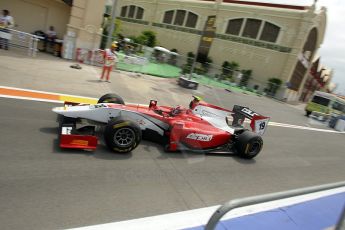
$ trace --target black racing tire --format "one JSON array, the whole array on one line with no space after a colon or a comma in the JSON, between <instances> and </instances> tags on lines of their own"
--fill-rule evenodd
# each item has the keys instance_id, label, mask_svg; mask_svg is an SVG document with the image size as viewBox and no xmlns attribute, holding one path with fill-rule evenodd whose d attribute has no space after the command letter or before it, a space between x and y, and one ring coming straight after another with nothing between
<instances>
[{"instance_id":1,"label":"black racing tire","mask_svg":"<svg viewBox=\"0 0 345 230\"><path fill-rule=\"evenodd\" d=\"M252 159L253 158L259 154L263 146L263 141L261 137L255 133L247 130L242 133L238 136L238 139L235 145L236 150L240 157L248 159Z\"/></svg>"},{"instance_id":2,"label":"black racing tire","mask_svg":"<svg viewBox=\"0 0 345 230\"><path fill-rule=\"evenodd\" d=\"M306 116L309 117L310 116L312 112L311 111L307 111L306 109Z\"/></svg>"},{"instance_id":3,"label":"black racing tire","mask_svg":"<svg viewBox=\"0 0 345 230\"><path fill-rule=\"evenodd\" d=\"M106 144L108 148L114 152L121 153L128 153L135 149L138 146L142 139L142 132L139 126L135 123L131 121L124 119L120 118L116 119L110 121L106 126L104 132L104 139Z\"/></svg>"},{"instance_id":4,"label":"black racing tire","mask_svg":"<svg viewBox=\"0 0 345 230\"><path fill-rule=\"evenodd\" d=\"M99 98L98 103L111 103L120 104L124 105L125 104L124 100L120 96L116 94L110 93L111 94L106 94Z\"/></svg>"}]
</instances>

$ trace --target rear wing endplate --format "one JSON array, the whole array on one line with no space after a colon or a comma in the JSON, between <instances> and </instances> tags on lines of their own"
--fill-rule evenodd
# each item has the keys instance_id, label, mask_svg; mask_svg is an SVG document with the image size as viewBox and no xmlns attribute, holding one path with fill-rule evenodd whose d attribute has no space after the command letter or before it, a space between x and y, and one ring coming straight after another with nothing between
<instances>
[{"instance_id":1,"label":"rear wing endplate","mask_svg":"<svg viewBox=\"0 0 345 230\"><path fill-rule=\"evenodd\" d=\"M247 107L240 106L236 104L233 108L233 113L232 115L233 119L232 126L236 127L237 126L242 126L243 123L245 119L246 118L251 120L250 125L251 128L253 132L257 133L259 135L263 135L268 125L269 119L271 118L264 116L263 116L253 111Z\"/></svg>"}]
</instances>

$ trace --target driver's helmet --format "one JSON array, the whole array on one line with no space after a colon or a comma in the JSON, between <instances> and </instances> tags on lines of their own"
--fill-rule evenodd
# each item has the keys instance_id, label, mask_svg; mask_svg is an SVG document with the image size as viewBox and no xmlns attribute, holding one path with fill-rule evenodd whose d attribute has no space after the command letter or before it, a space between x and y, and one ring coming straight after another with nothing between
<instances>
[{"instance_id":1,"label":"driver's helmet","mask_svg":"<svg viewBox=\"0 0 345 230\"><path fill-rule=\"evenodd\" d=\"M182 109L181 106L176 106L178 107L173 108L171 112L171 115L174 116L175 116L181 113Z\"/></svg>"}]
</instances>

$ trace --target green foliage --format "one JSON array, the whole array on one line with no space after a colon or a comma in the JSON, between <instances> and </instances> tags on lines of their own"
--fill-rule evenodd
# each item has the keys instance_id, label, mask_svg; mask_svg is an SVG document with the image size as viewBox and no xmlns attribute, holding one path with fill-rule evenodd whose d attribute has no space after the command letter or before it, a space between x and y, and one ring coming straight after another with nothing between
<instances>
[{"instance_id":1,"label":"green foliage","mask_svg":"<svg viewBox=\"0 0 345 230\"><path fill-rule=\"evenodd\" d=\"M241 70L242 75L239 85L239 86L243 87L241 86L247 87L247 86L252 74L252 70Z\"/></svg>"},{"instance_id":2,"label":"green foliage","mask_svg":"<svg viewBox=\"0 0 345 230\"><path fill-rule=\"evenodd\" d=\"M212 58L211 57L207 57L204 63L201 63L202 68L203 70L203 74L208 73L209 71L210 66L213 62Z\"/></svg>"},{"instance_id":3,"label":"green foliage","mask_svg":"<svg viewBox=\"0 0 345 230\"><path fill-rule=\"evenodd\" d=\"M282 80L278 78L271 78L268 80L267 87L267 94L272 97L276 95L277 91L278 91L282 84Z\"/></svg>"},{"instance_id":4,"label":"green foliage","mask_svg":"<svg viewBox=\"0 0 345 230\"><path fill-rule=\"evenodd\" d=\"M184 65L183 65L182 69L182 73L185 74L186 74L190 73L191 69L191 65L186 64Z\"/></svg>"},{"instance_id":5,"label":"green foliage","mask_svg":"<svg viewBox=\"0 0 345 230\"><path fill-rule=\"evenodd\" d=\"M117 37L115 36L120 33L121 29L121 27L122 21L119 19L115 19L115 24L113 33L113 37Z\"/></svg>"},{"instance_id":6,"label":"green foliage","mask_svg":"<svg viewBox=\"0 0 345 230\"><path fill-rule=\"evenodd\" d=\"M195 58L195 54L192 52L188 52L187 55L187 61L186 65L190 67L193 65L194 60ZM188 69L190 70L191 68Z\"/></svg>"},{"instance_id":7,"label":"green foliage","mask_svg":"<svg viewBox=\"0 0 345 230\"><path fill-rule=\"evenodd\" d=\"M231 77L230 72L231 74L230 63L228 61L224 61L222 65L222 72L220 76L220 80L231 79Z\"/></svg>"},{"instance_id":8,"label":"green foliage","mask_svg":"<svg viewBox=\"0 0 345 230\"><path fill-rule=\"evenodd\" d=\"M168 63L172 65L176 65L177 63L177 56L175 55L170 55L168 62ZM173 52L178 53L178 50L174 48L169 51Z\"/></svg>"},{"instance_id":9,"label":"green foliage","mask_svg":"<svg viewBox=\"0 0 345 230\"><path fill-rule=\"evenodd\" d=\"M155 32L151 31L143 31L142 34L144 36L148 39L146 39L146 44L144 44L150 47L154 47L156 44L157 43L156 36Z\"/></svg>"},{"instance_id":10,"label":"green foliage","mask_svg":"<svg viewBox=\"0 0 345 230\"><path fill-rule=\"evenodd\" d=\"M233 62L224 61L222 65L222 74L221 72L220 80L227 80L232 81L235 71L238 71L239 67L239 64L237 62L231 61Z\"/></svg>"},{"instance_id":11,"label":"green foliage","mask_svg":"<svg viewBox=\"0 0 345 230\"><path fill-rule=\"evenodd\" d=\"M156 36L154 32L152 31L144 31L138 36L132 36L134 35L127 37L129 38L135 43L142 45L149 46L149 47L153 47L155 46L157 41L156 40Z\"/></svg>"},{"instance_id":12,"label":"green foliage","mask_svg":"<svg viewBox=\"0 0 345 230\"><path fill-rule=\"evenodd\" d=\"M142 34L140 35L136 37L135 36L133 41L135 41L133 42L141 45L146 45L147 43L147 37Z\"/></svg>"}]
</instances>

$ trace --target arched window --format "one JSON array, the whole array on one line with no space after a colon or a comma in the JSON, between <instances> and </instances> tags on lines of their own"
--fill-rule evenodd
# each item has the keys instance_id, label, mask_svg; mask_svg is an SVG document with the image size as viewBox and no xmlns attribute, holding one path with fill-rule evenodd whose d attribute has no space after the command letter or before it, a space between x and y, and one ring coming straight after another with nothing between
<instances>
[{"instance_id":1,"label":"arched window","mask_svg":"<svg viewBox=\"0 0 345 230\"><path fill-rule=\"evenodd\" d=\"M173 17L174 15L174 11L172 10L168 11L166 11L164 15L163 23L170 24L172 24Z\"/></svg>"},{"instance_id":2,"label":"arched window","mask_svg":"<svg viewBox=\"0 0 345 230\"><path fill-rule=\"evenodd\" d=\"M120 16L126 18L140 19L139 20L143 19L144 13L144 9L141 7L133 5L129 5L131 6L123 6L121 9L121 11Z\"/></svg>"},{"instance_id":3,"label":"arched window","mask_svg":"<svg viewBox=\"0 0 345 230\"><path fill-rule=\"evenodd\" d=\"M186 27L195 28L197 24L198 17L199 16L194 13L184 10L169 10L164 13L163 22L163 23L168 24L172 24L178 26L182 26Z\"/></svg>"},{"instance_id":4,"label":"arched window","mask_svg":"<svg viewBox=\"0 0 345 230\"><path fill-rule=\"evenodd\" d=\"M244 37L253 38L251 39L256 39L259 32L259 31L262 21L257 19L247 19L242 36Z\"/></svg>"},{"instance_id":5,"label":"arched window","mask_svg":"<svg viewBox=\"0 0 345 230\"><path fill-rule=\"evenodd\" d=\"M122 17L126 17L127 13L127 10L128 6L124 6L121 8L121 12L120 16Z\"/></svg>"},{"instance_id":6,"label":"arched window","mask_svg":"<svg viewBox=\"0 0 345 230\"><path fill-rule=\"evenodd\" d=\"M197 23L198 17L197 15L191 12L188 12L188 15L187 20L185 25L186 27L195 28Z\"/></svg>"},{"instance_id":7,"label":"arched window","mask_svg":"<svg viewBox=\"0 0 345 230\"><path fill-rule=\"evenodd\" d=\"M266 21L262 32L260 38L260 40L271 42L276 42L277 39L280 31L280 27L277 26L271 23L267 22Z\"/></svg>"},{"instance_id":8,"label":"arched window","mask_svg":"<svg viewBox=\"0 0 345 230\"><path fill-rule=\"evenodd\" d=\"M239 35L242 25L244 20L242 19L232 19L234 20L229 20L228 25L226 31L226 33L234 35Z\"/></svg>"},{"instance_id":9,"label":"arched window","mask_svg":"<svg viewBox=\"0 0 345 230\"><path fill-rule=\"evenodd\" d=\"M275 43L277 41L280 31L280 27L269 22L260 20L260 19L249 18L245 19L243 18L239 18L237 19L229 19L227 27L225 33L228 34L254 39L258 39L264 41L271 42Z\"/></svg>"}]
</instances>

